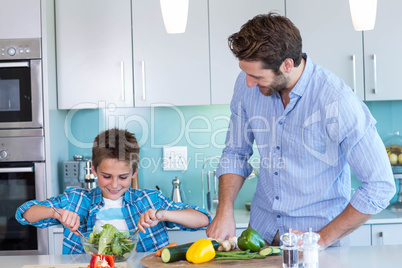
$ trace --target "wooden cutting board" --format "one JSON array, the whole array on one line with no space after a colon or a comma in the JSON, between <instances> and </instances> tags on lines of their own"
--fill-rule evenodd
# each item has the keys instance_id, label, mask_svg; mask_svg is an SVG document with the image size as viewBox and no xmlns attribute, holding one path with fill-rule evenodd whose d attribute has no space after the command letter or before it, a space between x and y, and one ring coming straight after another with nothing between
<instances>
[{"instance_id":1,"label":"wooden cutting board","mask_svg":"<svg viewBox=\"0 0 402 268\"><path fill-rule=\"evenodd\" d=\"M225 267L242 268L246 267L255 268L265 267L274 268L282 268L282 255L276 256L269 256L264 259L238 260L229 260L211 261L206 263L198 264L193 264L186 261L182 261L169 263L163 263L160 257L156 256L156 254L151 254L141 259L141 264L146 267L153 268L184 267L182 268L193 267L207 267L211 268L216 267Z\"/></svg>"},{"instance_id":2,"label":"wooden cutting board","mask_svg":"<svg viewBox=\"0 0 402 268\"><path fill-rule=\"evenodd\" d=\"M20 268L87 268L89 264L90 263L82 263L80 264L59 264L41 265L25 265ZM128 266L127 262L122 262L118 263L115 263L115 268L127 268Z\"/></svg>"}]
</instances>

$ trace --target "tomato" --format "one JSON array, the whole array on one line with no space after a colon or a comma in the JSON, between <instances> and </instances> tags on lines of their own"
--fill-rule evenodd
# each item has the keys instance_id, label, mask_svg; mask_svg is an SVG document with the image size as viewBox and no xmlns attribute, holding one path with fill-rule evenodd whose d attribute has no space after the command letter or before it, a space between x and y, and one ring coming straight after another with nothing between
<instances>
[{"instance_id":1,"label":"tomato","mask_svg":"<svg viewBox=\"0 0 402 268\"><path fill-rule=\"evenodd\" d=\"M94 254L91 258L89 268L114 268L114 256L109 255L105 255Z\"/></svg>"}]
</instances>

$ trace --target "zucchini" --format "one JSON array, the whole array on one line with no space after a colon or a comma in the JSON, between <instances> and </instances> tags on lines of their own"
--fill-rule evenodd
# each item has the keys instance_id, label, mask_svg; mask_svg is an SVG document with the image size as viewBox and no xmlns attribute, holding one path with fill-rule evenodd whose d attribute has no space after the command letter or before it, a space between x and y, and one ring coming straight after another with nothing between
<instances>
[{"instance_id":1,"label":"zucchini","mask_svg":"<svg viewBox=\"0 0 402 268\"><path fill-rule=\"evenodd\" d=\"M183 244L181 245L164 248L161 253L161 258L164 263L167 263L174 262L182 260L186 260L186 253L188 249L194 242L190 242L190 243ZM217 240L213 240L211 241L215 250L219 247L219 242L215 241Z\"/></svg>"}]
</instances>

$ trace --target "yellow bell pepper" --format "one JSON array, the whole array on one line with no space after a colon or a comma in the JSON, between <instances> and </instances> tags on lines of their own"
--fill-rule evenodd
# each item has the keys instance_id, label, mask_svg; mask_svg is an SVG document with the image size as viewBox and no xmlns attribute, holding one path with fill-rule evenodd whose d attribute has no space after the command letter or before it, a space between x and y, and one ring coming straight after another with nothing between
<instances>
[{"instance_id":1,"label":"yellow bell pepper","mask_svg":"<svg viewBox=\"0 0 402 268\"><path fill-rule=\"evenodd\" d=\"M209 239L202 238L193 243L187 251L186 253L186 257L187 261L188 261L195 264L208 262L208 261L212 260L215 256L215 250L212 243Z\"/></svg>"}]
</instances>

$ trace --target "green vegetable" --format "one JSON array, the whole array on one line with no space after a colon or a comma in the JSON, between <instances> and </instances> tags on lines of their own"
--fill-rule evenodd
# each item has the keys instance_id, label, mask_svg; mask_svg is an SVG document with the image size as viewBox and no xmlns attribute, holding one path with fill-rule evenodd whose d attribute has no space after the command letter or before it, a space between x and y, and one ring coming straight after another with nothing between
<instances>
[{"instance_id":1,"label":"green vegetable","mask_svg":"<svg viewBox=\"0 0 402 268\"><path fill-rule=\"evenodd\" d=\"M272 255L281 255L283 252L281 248L279 247L272 247L273 250Z\"/></svg>"},{"instance_id":2,"label":"green vegetable","mask_svg":"<svg viewBox=\"0 0 402 268\"><path fill-rule=\"evenodd\" d=\"M119 232L116 227L110 224L106 224L102 226L103 230L98 233L95 227L93 231L88 238L88 242L92 244L95 249L99 250L97 254L110 255L116 255L116 260L123 259L129 256L134 248L135 250L136 243L129 239L130 233L128 232Z\"/></svg>"},{"instance_id":3,"label":"green vegetable","mask_svg":"<svg viewBox=\"0 0 402 268\"><path fill-rule=\"evenodd\" d=\"M271 255L273 253L273 249L272 247L268 247L268 248L261 249L259 253L260 255L267 256Z\"/></svg>"},{"instance_id":4,"label":"green vegetable","mask_svg":"<svg viewBox=\"0 0 402 268\"><path fill-rule=\"evenodd\" d=\"M261 249L260 248L265 246L265 242L264 240L258 232L251 228L247 228L247 229L243 231L241 235L238 239L238 247L243 250L248 250L248 249L253 252L257 252Z\"/></svg>"},{"instance_id":5,"label":"green vegetable","mask_svg":"<svg viewBox=\"0 0 402 268\"><path fill-rule=\"evenodd\" d=\"M163 249L161 254L161 258L164 263L168 263L182 260L186 260L186 253L187 251L194 242L189 242L191 243L188 243L176 246L168 247ZM213 239L212 244L215 250L219 247L219 243Z\"/></svg>"},{"instance_id":6,"label":"green vegetable","mask_svg":"<svg viewBox=\"0 0 402 268\"><path fill-rule=\"evenodd\" d=\"M245 250L247 251L240 251L220 252L216 252L216 256L215 256L214 260L246 260L258 258L259 259L266 258L266 256L260 254L255 252L250 252L250 250Z\"/></svg>"}]
</instances>

